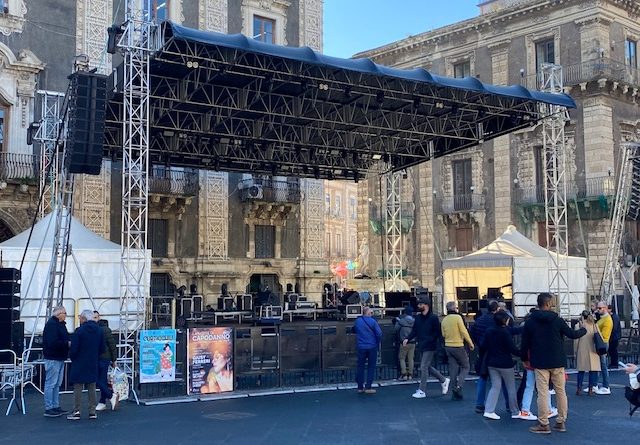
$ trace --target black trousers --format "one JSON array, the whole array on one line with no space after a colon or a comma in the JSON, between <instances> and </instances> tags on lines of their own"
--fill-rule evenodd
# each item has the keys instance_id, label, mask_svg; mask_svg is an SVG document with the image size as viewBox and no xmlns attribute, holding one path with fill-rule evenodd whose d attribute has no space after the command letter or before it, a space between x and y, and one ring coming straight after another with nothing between
<instances>
[{"instance_id":1,"label":"black trousers","mask_svg":"<svg viewBox=\"0 0 640 445\"><path fill-rule=\"evenodd\" d=\"M618 351L618 346L619 340L617 339L610 339L608 353L610 358L609 367L609 368L616 369L618 368L618 362L619 358Z\"/></svg>"}]
</instances>

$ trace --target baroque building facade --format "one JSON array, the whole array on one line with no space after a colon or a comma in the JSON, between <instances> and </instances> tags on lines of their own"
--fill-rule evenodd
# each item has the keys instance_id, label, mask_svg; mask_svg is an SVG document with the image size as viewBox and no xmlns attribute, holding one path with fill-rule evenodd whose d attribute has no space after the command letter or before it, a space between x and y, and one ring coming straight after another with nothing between
<instances>
[{"instance_id":1,"label":"baroque building facade","mask_svg":"<svg viewBox=\"0 0 640 445\"><path fill-rule=\"evenodd\" d=\"M638 140L640 125L638 117L638 92L640 88L637 53L637 45L640 38L640 4L636 1L606 0L568 0L561 2L550 0L488 0L479 5L480 13L477 17L404 39L354 56L371 58L377 63L403 68L421 67L433 73L455 77L475 77L486 83L501 85L520 84L532 89L537 87L542 63L563 65L565 91L575 99L578 108L570 110L565 132L566 137L569 222L569 254L587 257L590 295L598 295L603 272L618 172L621 142ZM405 183L412 184L415 224L405 240L410 246L404 259L411 279L437 291L442 291L442 259L463 255L490 243L512 223L535 242L546 245L544 198L544 150L542 124L412 168ZM360 237L371 236L371 227L364 219L370 204L380 200L377 178L371 178L359 191L362 218L358 226ZM640 252L637 223L628 221L625 229L624 254L634 259ZM480 289L474 298L482 297L488 290ZM446 295L446 299L465 298L461 295Z\"/></svg>"},{"instance_id":2,"label":"baroque building facade","mask_svg":"<svg viewBox=\"0 0 640 445\"><path fill-rule=\"evenodd\" d=\"M279 293L296 288L319 302L323 284L332 280L325 248L325 223L337 226L332 229L334 243L340 217L328 218L325 209L325 181L181 169L155 165L150 168L148 246L153 251L151 295L170 295L178 288L195 286L208 303L214 303L224 286L229 292L254 292L267 287ZM41 101L38 91L65 93L74 61L80 55L85 55L91 68L108 75L120 60L106 53L107 27L122 20L121 2L110 0L5 0L4 12L0 14L0 172L0 241L29 228L38 211L39 146L27 144L27 131L31 123L40 119ZM241 33L256 39L281 45L307 46L322 52L323 0L140 0L146 12L158 21L169 20L194 28L225 33ZM106 238L119 243L121 234L121 163L105 160L100 176L77 175L73 214L85 225ZM345 211L356 189L335 185L342 190ZM344 246L350 246L347 233L356 234L356 229L345 223L342 227Z\"/></svg>"}]
</instances>

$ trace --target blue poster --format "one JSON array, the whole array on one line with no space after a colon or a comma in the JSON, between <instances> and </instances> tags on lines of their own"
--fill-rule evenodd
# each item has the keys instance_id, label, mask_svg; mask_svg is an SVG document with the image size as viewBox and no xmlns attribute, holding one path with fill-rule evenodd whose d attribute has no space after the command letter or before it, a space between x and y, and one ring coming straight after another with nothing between
<instances>
[{"instance_id":1,"label":"blue poster","mask_svg":"<svg viewBox=\"0 0 640 445\"><path fill-rule=\"evenodd\" d=\"M164 330L146 330L140 331L140 383L168 382L175 381L176 345L176 330L172 329L166 329Z\"/></svg>"}]
</instances>

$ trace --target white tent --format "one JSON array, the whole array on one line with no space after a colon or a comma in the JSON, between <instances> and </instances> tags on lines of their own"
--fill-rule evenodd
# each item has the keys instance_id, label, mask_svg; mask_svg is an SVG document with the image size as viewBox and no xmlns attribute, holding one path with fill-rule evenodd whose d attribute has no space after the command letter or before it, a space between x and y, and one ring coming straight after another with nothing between
<instances>
[{"instance_id":1,"label":"white tent","mask_svg":"<svg viewBox=\"0 0 640 445\"><path fill-rule=\"evenodd\" d=\"M68 314L67 323L68 330L73 330L78 324L76 317L84 309L98 310L114 330L119 328L120 299L121 253L120 245L106 240L81 224L78 220L72 217L70 232L70 249L72 253L67 260L64 289L64 304ZM22 269L21 294L21 320L25 322L25 333L37 332L41 332L46 321L46 301L48 286L48 274L56 222L54 213L49 213L34 226ZM0 251L3 267L19 268L31 230L29 229L0 244ZM150 281L150 262L151 256L149 251L145 276L147 295Z\"/></svg>"},{"instance_id":2,"label":"white tent","mask_svg":"<svg viewBox=\"0 0 640 445\"><path fill-rule=\"evenodd\" d=\"M513 298L514 315L523 317L530 308L535 306L538 293L549 291L549 275L548 271L550 256L555 254L536 244L518 232L514 226L509 226L505 232L493 242L481 249L468 255L443 261L444 296L446 301L456 300L456 289L460 287L477 287L479 296L487 295L489 288L501 288L505 298ZM560 264L566 262L568 266L568 306L566 300L560 303L562 308L569 308L569 315L576 316L584 309L587 302L587 282L586 259L581 257L561 257Z\"/></svg>"}]
</instances>

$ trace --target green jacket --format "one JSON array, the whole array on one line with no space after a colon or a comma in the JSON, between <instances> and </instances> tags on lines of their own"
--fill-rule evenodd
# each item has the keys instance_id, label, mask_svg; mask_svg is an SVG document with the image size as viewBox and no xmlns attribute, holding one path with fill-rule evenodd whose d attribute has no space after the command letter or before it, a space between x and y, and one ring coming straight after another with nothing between
<instances>
[{"instance_id":1,"label":"green jacket","mask_svg":"<svg viewBox=\"0 0 640 445\"><path fill-rule=\"evenodd\" d=\"M116 343L113 335L111 330L108 325L108 320L99 320L99 324L102 329L105 346L104 351L99 358L102 360L108 360L112 362L115 362L117 358L117 352Z\"/></svg>"}]
</instances>

